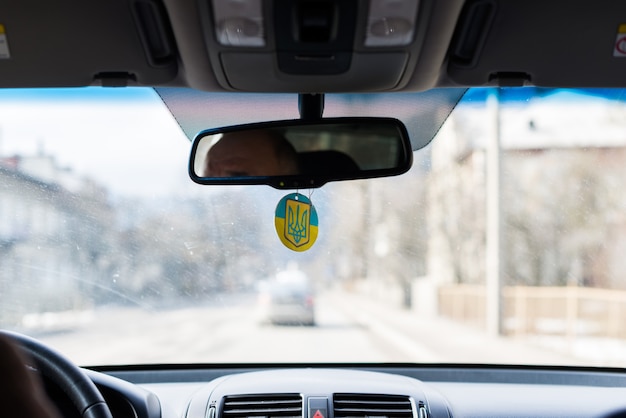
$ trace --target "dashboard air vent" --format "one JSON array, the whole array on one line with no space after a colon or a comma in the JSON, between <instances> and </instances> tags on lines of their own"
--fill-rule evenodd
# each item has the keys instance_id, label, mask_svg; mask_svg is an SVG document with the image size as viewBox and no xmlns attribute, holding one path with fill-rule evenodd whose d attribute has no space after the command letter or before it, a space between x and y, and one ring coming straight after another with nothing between
<instances>
[{"instance_id":1,"label":"dashboard air vent","mask_svg":"<svg viewBox=\"0 0 626 418\"><path fill-rule=\"evenodd\" d=\"M407 396L366 394L334 394L333 406L335 418L382 418L386 417L391 418L413 418L413 410L411 401Z\"/></svg>"},{"instance_id":2,"label":"dashboard air vent","mask_svg":"<svg viewBox=\"0 0 626 418\"><path fill-rule=\"evenodd\" d=\"M228 396L224 398L222 413L222 418L247 418L252 417L275 418L302 418L302 397L298 394L271 394L267 395L244 395Z\"/></svg>"}]
</instances>

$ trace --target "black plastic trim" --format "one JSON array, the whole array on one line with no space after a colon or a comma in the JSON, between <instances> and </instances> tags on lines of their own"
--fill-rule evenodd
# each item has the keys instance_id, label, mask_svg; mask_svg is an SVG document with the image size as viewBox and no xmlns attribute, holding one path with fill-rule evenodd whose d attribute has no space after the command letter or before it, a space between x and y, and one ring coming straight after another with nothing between
<instances>
[{"instance_id":1,"label":"black plastic trim","mask_svg":"<svg viewBox=\"0 0 626 418\"><path fill-rule=\"evenodd\" d=\"M481 51L494 18L496 9L494 0L476 0L465 5L460 18L458 27L453 37L452 46L452 62L455 66L472 68L477 62Z\"/></svg>"},{"instance_id":2,"label":"black plastic trim","mask_svg":"<svg viewBox=\"0 0 626 418\"><path fill-rule=\"evenodd\" d=\"M272 369L305 368L340 368L384 372L403 375L427 381L486 383L552 384L577 386L626 387L626 369L613 368L547 366L501 365L449 364L377 363L292 363L286 364L266 363L250 363L248 364L168 364L112 366L94 366L89 369L109 374L134 383L175 382L202 382L231 374Z\"/></svg>"},{"instance_id":3,"label":"black plastic trim","mask_svg":"<svg viewBox=\"0 0 626 418\"><path fill-rule=\"evenodd\" d=\"M172 32L162 5L152 0L134 0L132 9L134 18L139 31L140 37L145 50L148 61L152 66L157 67L167 66L175 64L175 50Z\"/></svg>"}]
</instances>

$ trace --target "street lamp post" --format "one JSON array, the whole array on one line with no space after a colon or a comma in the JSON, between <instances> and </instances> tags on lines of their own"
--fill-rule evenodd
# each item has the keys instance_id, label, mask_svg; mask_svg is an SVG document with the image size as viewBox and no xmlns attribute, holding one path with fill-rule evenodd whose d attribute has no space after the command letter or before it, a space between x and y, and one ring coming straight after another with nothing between
<instances>
[{"instance_id":1,"label":"street lamp post","mask_svg":"<svg viewBox=\"0 0 626 418\"><path fill-rule=\"evenodd\" d=\"M486 201L486 321L488 333L492 335L502 335L502 285L501 281L503 260L502 241L502 227L503 223L501 197L501 160L499 90L495 88L488 94L487 105L491 126L491 131L488 135L488 141L486 149L486 182L487 186Z\"/></svg>"}]
</instances>

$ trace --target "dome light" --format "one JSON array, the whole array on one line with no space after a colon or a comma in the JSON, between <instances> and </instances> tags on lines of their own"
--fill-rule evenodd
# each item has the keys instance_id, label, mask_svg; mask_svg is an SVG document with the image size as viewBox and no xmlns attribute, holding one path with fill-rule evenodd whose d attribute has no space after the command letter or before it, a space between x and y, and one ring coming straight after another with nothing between
<instances>
[{"instance_id":1,"label":"dome light","mask_svg":"<svg viewBox=\"0 0 626 418\"><path fill-rule=\"evenodd\" d=\"M264 24L261 5L261 0L213 0L213 11L217 42L225 46L248 47L261 47L265 46Z\"/></svg>"},{"instance_id":2,"label":"dome light","mask_svg":"<svg viewBox=\"0 0 626 418\"><path fill-rule=\"evenodd\" d=\"M401 46L410 44L413 39L415 22L417 13L418 1L410 0L372 0L370 3L368 19L368 28L365 41L365 46L377 47L392 46Z\"/></svg>"}]
</instances>

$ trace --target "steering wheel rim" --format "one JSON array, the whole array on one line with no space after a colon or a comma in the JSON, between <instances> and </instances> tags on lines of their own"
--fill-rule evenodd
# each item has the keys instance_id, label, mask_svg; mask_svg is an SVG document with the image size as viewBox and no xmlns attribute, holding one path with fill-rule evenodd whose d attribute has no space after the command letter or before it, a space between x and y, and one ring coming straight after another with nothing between
<instances>
[{"instance_id":1,"label":"steering wheel rim","mask_svg":"<svg viewBox=\"0 0 626 418\"><path fill-rule=\"evenodd\" d=\"M101 394L93 382L75 365L65 357L35 339L18 333L0 330L0 334L12 339L28 356L33 363L31 366L36 369L39 373L52 381L66 394L83 418L112 418L109 408Z\"/></svg>"}]
</instances>

